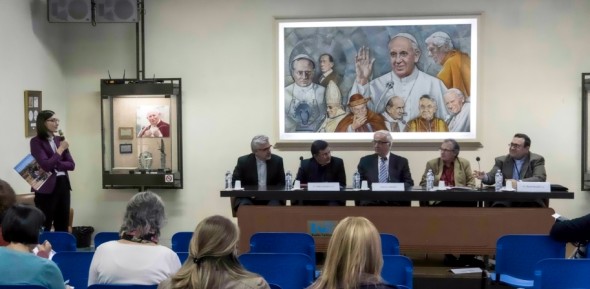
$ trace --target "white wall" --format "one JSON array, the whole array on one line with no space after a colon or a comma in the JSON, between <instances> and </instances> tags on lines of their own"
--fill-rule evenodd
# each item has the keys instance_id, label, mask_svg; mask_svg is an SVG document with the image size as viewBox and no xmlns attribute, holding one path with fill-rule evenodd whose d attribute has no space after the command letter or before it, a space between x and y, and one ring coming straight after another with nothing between
<instances>
[{"instance_id":1,"label":"white wall","mask_svg":"<svg viewBox=\"0 0 590 289\"><path fill-rule=\"evenodd\" d=\"M275 43L274 18L389 17L397 16L481 14L479 68L479 137L481 145L463 145L461 156L473 161L477 155L482 158L482 169L490 169L495 156L507 153L507 144L515 132L526 132L532 139L532 151L545 155L549 180L566 186L576 193L575 200L554 200L551 205L564 215L574 217L589 212L588 192L580 192L581 73L590 71L590 60L585 52L590 49L583 30L590 25L590 1L531 0L527 1L445 1L443 6L439 1L416 0L408 1L347 1L333 0L317 1L253 0L199 1L189 0L164 1L146 0L146 75L160 77L182 77L183 83L184 190L158 191L167 202L169 225L164 229L163 240L177 230L192 230L198 221L211 214L230 215L229 200L218 197L225 170L232 169L238 156L249 152L249 141L254 134L265 133L276 141L278 133L277 123ZM0 100L3 121L15 123L16 129L8 135L12 141L0 146L9 158L2 162L0 173L22 192L28 190L10 169L18 158L28 152L27 140L23 136L20 121L22 117L22 90L32 88L44 90L44 108L61 108L77 169L71 175L73 186L73 206L76 210L75 225L92 225L98 230L117 230L125 203L135 190L101 190L99 79L108 77L107 70L115 77L121 77L124 68L129 78L135 76L135 46L134 24L100 24L95 27L84 24L46 24L43 5L35 8L37 1L11 1L9 5L3 1L1 31L3 37L14 33L24 37L21 44L2 54L3 61L21 59L28 65L43 63L32 84L21 62L10 65L0 73L12 79L6 92L11 101ZM393 150L409 159L414 181L418 183L426 161L438 155L438 144L425 145L395 144ZM332 144L333 155L344 158L349 179L360 157L371 152L371 145ZM281 146L273 151L284 157L286 169L296 171L299 156L309 157L309 143L298 145ZM31 28L31 22L43 28L41 34ZM18 28L14 31L6 29L8 25Z\"/></svg>"}]
</instances>

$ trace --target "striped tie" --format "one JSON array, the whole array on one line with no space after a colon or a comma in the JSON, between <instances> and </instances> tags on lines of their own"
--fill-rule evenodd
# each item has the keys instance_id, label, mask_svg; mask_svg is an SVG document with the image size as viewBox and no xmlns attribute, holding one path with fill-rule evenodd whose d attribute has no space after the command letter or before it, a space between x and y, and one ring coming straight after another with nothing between
<instances>
[{"instance_id":1,"label":"striped tie","mask_svg":"<svg viewBox=\"0 0 590 289\"><path fill-rule=\"evenodd\" d=\"M388 175L387 158L383 157L382 157L380 162L379 169L379 183L386 183L388 180Z\"/></svg>"}]
</instances>

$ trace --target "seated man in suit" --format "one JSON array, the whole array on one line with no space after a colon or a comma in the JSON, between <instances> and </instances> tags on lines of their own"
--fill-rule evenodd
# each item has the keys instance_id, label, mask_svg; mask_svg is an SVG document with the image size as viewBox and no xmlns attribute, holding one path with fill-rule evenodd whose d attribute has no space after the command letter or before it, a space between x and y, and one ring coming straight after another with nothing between
<instances>
[{"instance_id":1,"label":"seated man in suit","mask_svg":"<svg viewBox=\"0 0 590 289\"><path fill-rule=\"evenodd\" d=\"M407 159L390 152L392 141L391 132L384 130L380 130L374 133L373 144L375 153L361 158L357 167L362 180L367 180L369 185L375 182L381 183L390 182L399 182L404 183L405 189L409 190L414 184L409 167ZM357 202L357 205L366 206L410 206L411 201L384 201L362 200Z\"/></svg>"},{"instance_id":2,"label":"seated man in suit","mask_svg":"<svg viewBox=\"0 0 590 289\"><path fill-rule=\"evenodd\" d=\"M329 145L326 141L321 140L317 140L312 143L311 148L312 158L303 160L301 162L296 178L302 184L306 184L310 182L338 182L343 190L346 186L346 175L343 160L339 158L331 156ZM329 205L334 206L341 205L345 205L345 201L302 200L301 200L299 201L292 201L296 204L303 205Z\"/></svg>"},{"instance_id":3,"label":"seated man in suit","mask_svg":"<svg viewBox=\"0 0 590 289\"><path fill-rule=\"evenodd\" d=\"M505 182L512 182L512 187L515 188L518 181L527 182L545 182L547 177L546 174L544 157L540 155L530 152L531 139L525 134L518 133L514 135L512 142L508 144L509 148L509 154L504 156L496 157L494 167L487 173L480 171L474 171L474 176L479 179L485 184L491 185L495 183L495 175L498 168L502 172ZM496 202L491 205L494 206L531 207L547 207L547 200L537 200L533 202Z\"/></svg>"},{"instance_id":4,"label":"seated man in suit","mask_svg":"<svg viewBox=\"0 0 590 289\"><path fill-rule=\"evenodd\" d=\"M431 169L434 175L434 186L438 186L440 180L444 181L446 186L457 187L464 187L475 188L475 179L472 173L469 161L463 158L458 157L460 150L459 144L453 139L444 139L440 147L440 157L427 162L425 170L420 183L420 186L426 187L426 176L429 169ZM477 203L475 202L460 202L451 201L437 202L430 202L430 205L460 207L476 207ZM427 206L428 202L420 202L421 206Z\"/></svg>"},{"instance_id":5,"label":"seated man in suit","mask_svg":"<svg viewBox=\"0 0 590 289\"><path fill-rule=\"evenodd\" d=\"M274 186L283 187L285 184L285 175L283 163L283 158L271 153L271 145L267 136L263 135L258 135L252 138L251 145L252 153L239 157L233 173L233 184L237 180L241 181L242 186L260 186L258 187ZM280 205L285 203L277 200L265 201L267 200L256 200L249 198L236 198L232 206L236 210L241 205Z\"/></svg>"}]
</instances>

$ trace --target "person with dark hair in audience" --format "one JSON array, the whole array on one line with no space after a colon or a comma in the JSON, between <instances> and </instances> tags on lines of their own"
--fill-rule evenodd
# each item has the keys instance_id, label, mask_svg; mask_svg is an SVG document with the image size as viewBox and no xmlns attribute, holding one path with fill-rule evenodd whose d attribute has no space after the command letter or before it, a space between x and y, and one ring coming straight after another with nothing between
<instances>
[{"instance_id":1,"label":"person with dark hair in audience","mask_svg":"<svg viewBox=\"0 0 590 289\"><path fill-rule=\"evenodd\" d=\"M12 187L5 181L0 179L0 227L1 229L1 224L7 209L16 204L16 195ZM37 254L39 257L48 258L51 251L52 251L52 247L49 241L46 240L43 244L37 245ZM0 246L6 246L9 244L3 237L2 231L0 229Z\"/></svg>"},{"instance_id":2,"label":"person with dark hair in audience","mask_svg":"<svg viewBox=\"0 0 590 289\"><path fill-rule=\"evenodd\" d=\"M202 220L197 226L190 241L188 258L177 273L170 278L159 284L158 289L215 289L219 288L228 289L266 289L270 287L262 277L246 270L239 262L237 255L237 247L239 235L239 229L228 219L222 216L216 215Z\"/></svg>"},{"instance_id":3,"label":"person with dark hair in audience","mask_svg":"<svg viewBox=\"0 0 590 289\"><path fill-rule=\"evenodd\" d=\"M0 224L1 224L6 211L9 208L16 203L16 195L12 187L8 183L1 179L0 180ZM0 246L4 246L9 245L3 238L1 231L0 232Z\"/></svg>"},{"instance_id":4,"label":"person with dark hair in audience","mask_svg":"<svg viewBox=\"0 0 590 289\"><path fill-rule=\"evenodd\" d=\"M39 208L45 215L45 220L44 229L50 232L53 225L55 231L63 231L67 233L70 215L70 195L71 187L68 175L68 171L73 171L75 168L75 164L69 150L69 142L58 134L58 129L60 121L52 110L43 110L38 115L36 122L37 135L30 140L30 146L31 154L43 170L52 174L38 190L32 189L35 193L35 206Z\"/></svg>"},{"instance_id":5,"label":"person with dark hair in audience","mask_svg":"<svg viewBox=\"0 0 590 289\"><path fill-rule=\"evenodd\" d=\"M4 240L9 244L5 247L0 247L0 285L39 285L49 289L62 289L66 288L61 272L55 263L44 258L40 258L31 253L33 249L37 246L39 239L39 235L42 230L45 218L42 212L33 206L21 205L16 204L6 210L2 223L2 233Z\"/></svg>"},{"instance_id":6,"label":"person with dark hair in audience","mask_svg":"<svg viewBox=\"0 0 590 289\"><path fill-rule=\"evenodd\" d=\"M495 175L498 169L501 171L505 182L511 182L513 188L516 188L516 182L545 182L547 178L545 167L545 160L543 156L530 152L531 140L526 134L520 133L516 133L511 141L508 145L509 149L509 154L507 155L496 157L494 167L487 173L483 171L474 171L474 176L479 179L485 184L491 185L495 183ZM528 202L496 202L491 205L493 206L530 207L547 207L547 200L537 200Z\"/></svg>"},{"instance_id":7,"label":"person with dark hair in audience","mask_svg":"<svg viewBox=\"0 0 590 289\"><path fill-rule=\"evenodd\" d=\"M311 146L311 150L312 158L306 159L301 161L296 178L304 186L311 182L338 182L341 190L346 187L346 175L343 160L339 158L331 156L331 152L328 142L321 140L315 140ZM345 201L301 200L296 202L300 205L327 205L334 206L345 205Z\"/></svg>"},{"instance_id":8,"label":"person with dark hair in audience","mask_svg":"<svg viewBox=\"0 0 590 289\"><path fill-rule=\"evenodd\" d=\"M164 203L159 196L152 192L147 191L135 194L128 203L120 231L121 239L101 244L96 250L91 263L89 273L88 285L99 284L128 284L149 285L158 284L177 272L181 265L178 255L167 247L158 244L161 229L165 221Z\"/></svg>"},{"instance_id":9,"label":"person with dark hair in audience","mask_svg":"<svg viewBox=\"0 0 590 289\"><path fill-rule=\"evenodd\" d=\"M397 286L386 284L381 277L381 272L383 265L381 241L379 233L374 225L367 219L363 217L347 217L339 222L334 231L330 239L327 251L326 261L320 276L308 289L374 289L397 288Z\"/></svg>"},{"instance_id":10,"label":"person with dark hair in audience","mask_svg":"<svg viewBox=\"0 0 590 289\"><path fill-rule=\"evenodd\" d=\"M367 182L370 187L374 183L404 183L404 189L409 190L414 184L407 159L398 155L391 153L391 148L393 140L390 132L386 130L380 130L374 133L372 142L375 154L367 155L361 158L357 166L358 171L362 180ZM411 201L387 201L365 200L361 200L356 202L359 206L411 206Z\"/></svg>"},{"instance_id":11,"label":"person with dark hair in audience","mask_svg":"<svg viewBox=\"0 0 590 289\"><path fill-rule=\"evenodd\" d=\"M236 180L240 180L242 186L256 186L260 187L273 186L277 186L282 188L285 184L285 175L283 163L283 159L279 155L272 154L270 141L267 135L255 135L251 141L251 149L252 153L239 157L233 173L233 184ZM256 200L252 198L243 197L236 198L232 206L235 210L241 205L284 205L284 202L276 200Z\"/></svg>"}]
</instances>

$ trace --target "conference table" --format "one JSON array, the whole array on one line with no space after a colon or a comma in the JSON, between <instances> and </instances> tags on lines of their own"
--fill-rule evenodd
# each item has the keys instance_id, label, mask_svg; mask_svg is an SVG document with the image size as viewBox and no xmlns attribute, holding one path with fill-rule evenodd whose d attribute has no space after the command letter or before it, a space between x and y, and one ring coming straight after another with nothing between
<instances>
[{"instance_id":1,"label":"conference table","mask_svg":"<svg viewBox=\"0 0 590 289\"><path fill-rule=\"evenodd\" d=\"M363 216L372 221L380 232L392 234L399 239L401 253L441 253L491 255L495 253L496 239L507 234L547 234L554 222L553 208L445 207L334 206L241 206L236 213L240 230L239 252L249 251L249 239L255 232L307 232L315 238L317 252L325 252L332 232L338 221L348 216ZM220 190L220 197L247 197L262 200L350 200L417 201L464 201L468 202L519 201L530 201L540 199L574 199L574 193L561 191L557 192L496 192L491 189L476 190L452 189L441 191L425 191L419 187L408 191L358 191L352 190L328 191L286 190L274 187L262 188L254 187L241 190Z\"/></svg>"}]
</instances>

